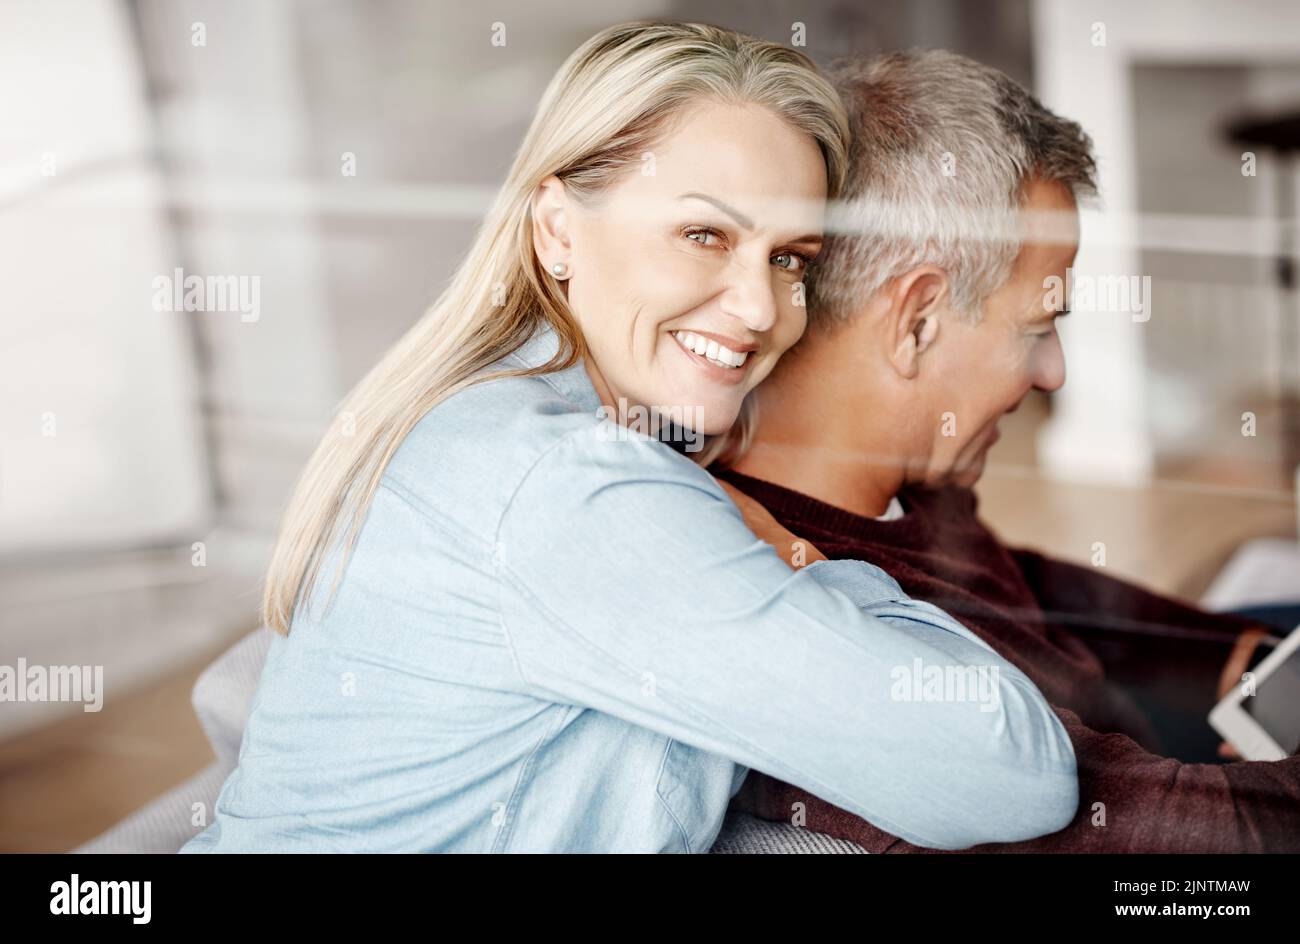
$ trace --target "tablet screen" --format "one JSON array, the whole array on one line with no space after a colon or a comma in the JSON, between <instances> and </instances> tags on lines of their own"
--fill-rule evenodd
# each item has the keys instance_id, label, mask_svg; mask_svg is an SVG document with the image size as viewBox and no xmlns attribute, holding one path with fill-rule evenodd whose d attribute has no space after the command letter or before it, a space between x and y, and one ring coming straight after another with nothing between
<instances>
[{"instance_id":1,"label":"tablet screen","mask_svg":"<svg viewBox=\"0 0 1300 944\"><path fill-rule=\"evenodd\" d=\"M1259 684L1255 695L1242 699L1241 708L1255 720L1274 742L1290 755L1300 753L1300 649L1296 649Z\"/></svg>"}]
</instances>

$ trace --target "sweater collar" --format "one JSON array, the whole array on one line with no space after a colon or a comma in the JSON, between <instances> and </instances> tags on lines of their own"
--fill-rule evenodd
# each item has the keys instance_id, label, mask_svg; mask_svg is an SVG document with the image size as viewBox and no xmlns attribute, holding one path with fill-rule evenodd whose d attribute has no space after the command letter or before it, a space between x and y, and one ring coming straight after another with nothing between
<instances>
[{"instance_id":1,"label":"sweater collar","mask_svg":"<svg viewBox=\"0 0 1300 944\"><path fill-rule=\"evenodd\" d=\"M916 522L916 516L912 514L912 501L909 495L900 496L905 515L892 521L863 516L778 484L748 476L733 469L711 470L718 477L727 480L755 499L787 527L795 524L838 535L859 535L872 528L912 528Z\"/></svg>"}]
</instances>

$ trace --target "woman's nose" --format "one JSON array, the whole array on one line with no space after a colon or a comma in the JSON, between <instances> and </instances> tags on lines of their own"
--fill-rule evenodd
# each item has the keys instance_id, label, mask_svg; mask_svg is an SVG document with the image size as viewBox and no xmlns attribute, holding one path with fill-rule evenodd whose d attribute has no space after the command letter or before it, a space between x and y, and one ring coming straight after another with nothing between
<instances>
[{"instance_id":1,"label":"woman's nose","mask_svg":"<svg viewBox=\"0 0 1300 944\"><path fill-rule=\"evenodd\" d=\"M773 326L777 315L777 305L775 281L767 267L737 263L732 266L729 285L721 299L721 306L724 312L743 321L750 330L757 332L769 331Z\"/></svg>"}]
</instances>

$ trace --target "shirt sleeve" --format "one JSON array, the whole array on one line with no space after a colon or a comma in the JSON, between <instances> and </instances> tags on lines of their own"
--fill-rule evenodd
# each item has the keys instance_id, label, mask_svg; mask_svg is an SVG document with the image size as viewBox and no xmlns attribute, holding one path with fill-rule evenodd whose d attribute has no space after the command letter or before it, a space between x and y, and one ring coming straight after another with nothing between
<instances>
[{"instance_id":1,"label":"shirt sleeve","mask_svg":"<svg viewBox=\"0 0 1300 944\"><path fill-rule=\"evenodd\" d=\"M794 572L745 526L741 514L710 474L660 443L638 436L607 442L596 427L584 427L556 441L530 468L501 516L494 558L502 582L501 615L524 687L540 697L600 710L801 787L919 846L954 849L986 842L1022 840L1061 829L1072 819L1079 799L1074 754L1061 722L1030 680L938 607L909 599L883 570L861 561L820 561Z\"/></svg>"},{"instance_id":2,"label":"shirt sleeve","mask_svg":"<svg viewBox=\"0 0 1300 944\"><path fill-rule=\"evenodd\" d=\"M1016 844L990 843L967 850L973 853L1144 853L1148 854L1300 852L1300 755L1277 761L1246 761L1228 764L1189 764L1152 754L1123 734L1092 731L1073 711L1057 708L1075 745L1082 801L1072 824L1058 832ZM932 852L899 840L866 821L822 801L799 788L759 775L751 775L746 783L745 807L762 819L787 821L796 804L802 805L807 829L859 844L872 853Z\"/></svg>"}]
</instances>

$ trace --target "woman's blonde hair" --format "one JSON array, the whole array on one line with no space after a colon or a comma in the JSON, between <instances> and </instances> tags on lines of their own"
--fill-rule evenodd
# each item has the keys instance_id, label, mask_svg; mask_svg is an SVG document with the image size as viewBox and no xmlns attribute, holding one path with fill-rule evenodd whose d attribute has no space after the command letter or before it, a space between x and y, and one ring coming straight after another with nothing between
<instances>
[{"instance_id":1,"label":"woman's blonde hair","mask_svg":"<svg viewBox=\"0 0 1300 944\"><path fill-rule=\"evenodd\" d=\"M330 592L331 600L386 466L406 435L432 407L475 382L568 369L585 356L586 347L561 290L543 269L533 250L531 199L541 181L555 174L575 199L590 203L669 131L668 121L685 106L702 100L762 105L817 141L826 162L829 197L837 197L846 172L849 122L835 91L806 56L788 48L709 25L639 22L610 27L590 39L569 57L545 91L506 180L463 261L439 299L348 395L298 482L281 526L266 578L261 617L276 632L287 635L297 604L311 598L323 562L340 534L347 539ZM540 367L473 375L522 345L544 318L556 331L561 344L555 358ZM706 467L749 437L713 437L694 458Z\"/></svg>"}]
</instances>

